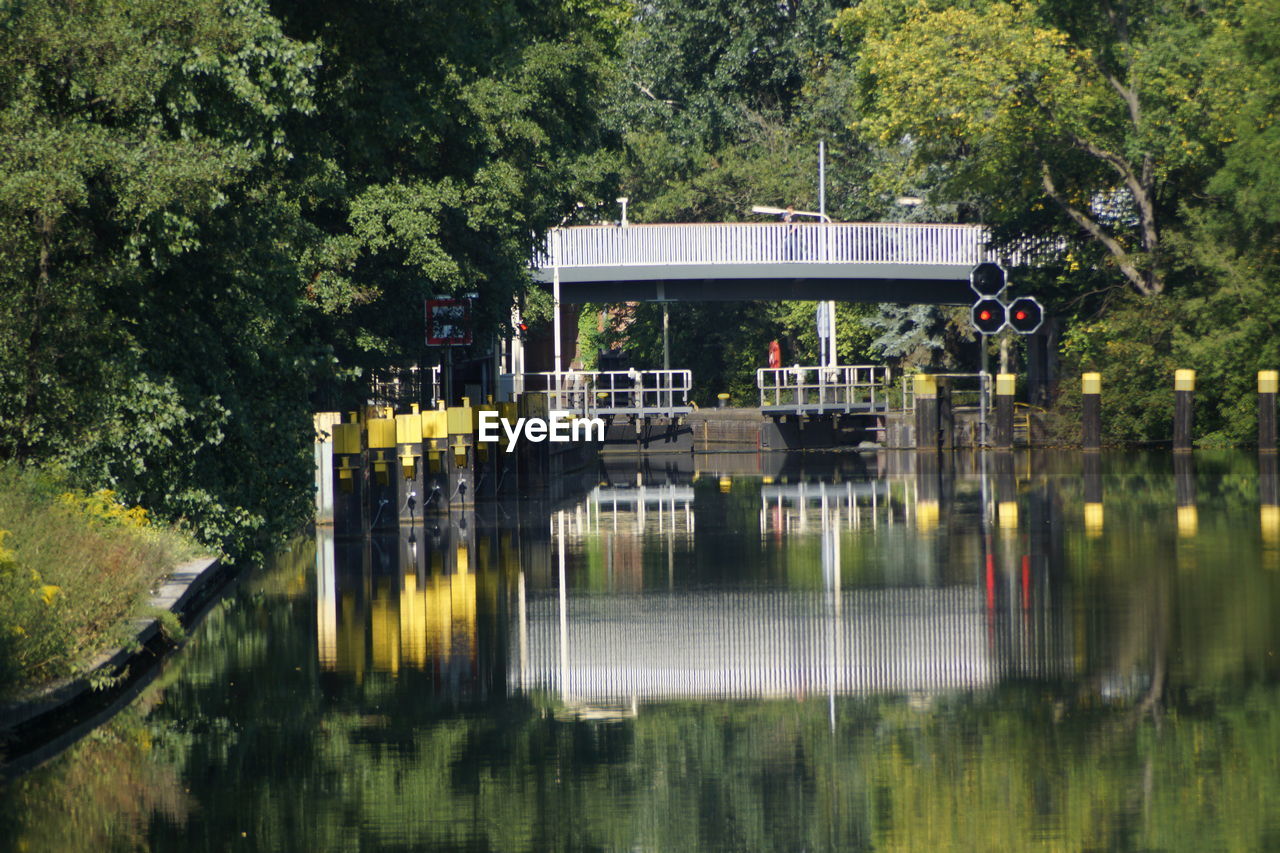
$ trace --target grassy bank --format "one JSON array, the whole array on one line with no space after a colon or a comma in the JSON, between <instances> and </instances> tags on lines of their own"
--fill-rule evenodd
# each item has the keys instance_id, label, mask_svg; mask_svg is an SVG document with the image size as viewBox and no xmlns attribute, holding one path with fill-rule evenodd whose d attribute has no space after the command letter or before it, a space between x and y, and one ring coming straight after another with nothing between
<instances>
[{"instance_id":1,"label":"grassy bank","mask_svg":"<svg viewBox=\"0 0 1280 853\"><path fill-rule=\"evenodd\" d=\"M0 601L0 700L11 698L23 689L83 671L98 652L128 642L128 618L146 613L148 593L174 564L198 555L198 546L170 529L151 524L143 509L125 507L108 491L87 494L73 490L54 474L0 466Z\"/></svg>"}]
</instances>

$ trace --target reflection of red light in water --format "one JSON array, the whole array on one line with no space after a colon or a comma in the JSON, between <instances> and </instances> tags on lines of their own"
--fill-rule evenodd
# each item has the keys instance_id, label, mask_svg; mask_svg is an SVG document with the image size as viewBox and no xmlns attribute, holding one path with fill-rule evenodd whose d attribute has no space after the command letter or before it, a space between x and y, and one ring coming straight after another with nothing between
<instances>
[{"instance_id":1,"label":"reflection of red light in water","mask_svg":"<svg viewBox=\"0 0 1280 853\"><path fill-rule=\"evenodd\" d=\"M1022 576L1023 598L1023 609L1030 609L1030 589L1031 581L1029 563L1029 555L1022 556Z\"/></svg>"}]
</instances>

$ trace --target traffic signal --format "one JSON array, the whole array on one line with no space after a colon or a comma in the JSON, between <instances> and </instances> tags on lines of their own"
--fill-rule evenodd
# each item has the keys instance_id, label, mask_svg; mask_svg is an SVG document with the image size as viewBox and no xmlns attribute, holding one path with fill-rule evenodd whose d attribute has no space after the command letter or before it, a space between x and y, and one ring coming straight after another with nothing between
<instances>
[{"instance_id":1,"label":"traffic signal","mask_svg":"<svg viewBox=\"0 0 1280 853\"><path fill-rule=\"evenodd\" d=\"M971 317L973 325L982 335L991 335L996 334L1002 330L1006 323L1006 308L999 300L992 298L978 300L971 308Z\"/></svg>"},{"instance_id":2,"label":"traffic signal","mask_svg":"<svg viewBox=\"0 0 1280 853\"><path fill-rule=\"evenodd\" d=\"M1009 325L1020 334L1031 334L1037 331L1043 323L1044 315L1043 309L1039 302L1033 297L1026 296L1015 299L1008 307L1007 312Z\"/></svg>"},{"instance_id":3,"label":"traffic signal","mask_svg":"<svg viewBox=\"0 0 1280 853\"><path fill-rule=\"evenodd\" d=\"M516 325L517 336L520 340L524 340L526 337L528 329L528 325L523 321L519 321Z\"/></svg>"},{"instance_id":4,"label":"traffic signal","mask_svg":"<svg viewBox=\"0 0 1280 853\"><path fill-rule=\"evenodd\" d=\"M970 279L971 287L981 297L994 297L999 295L1005 288L1007 281L1006 273L1002 266L994 262L984 262L975 266L971 272Z\"/></svg>"}]
</instances>

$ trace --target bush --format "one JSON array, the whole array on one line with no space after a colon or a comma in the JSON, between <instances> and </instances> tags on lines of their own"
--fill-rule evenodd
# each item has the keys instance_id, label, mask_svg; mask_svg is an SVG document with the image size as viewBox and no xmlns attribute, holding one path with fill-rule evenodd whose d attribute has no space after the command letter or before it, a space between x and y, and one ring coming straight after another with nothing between
<instances>
[{"instance_id":1,"label":"bush","mask_svg":"<svg viewBox=\"0 0 1280 853\"><path fill-rule=\"evenodd\" d=\"M0 696L26 686L82 672L97 653L127 640L128 619L143 612L149 591L176 563L194 556L196 547L173 531L151 525L143 509L122 505L109 490L86 494L69 490L61 478L50 473L7 466L0 468Z\"/></svg>"}]
</instances>

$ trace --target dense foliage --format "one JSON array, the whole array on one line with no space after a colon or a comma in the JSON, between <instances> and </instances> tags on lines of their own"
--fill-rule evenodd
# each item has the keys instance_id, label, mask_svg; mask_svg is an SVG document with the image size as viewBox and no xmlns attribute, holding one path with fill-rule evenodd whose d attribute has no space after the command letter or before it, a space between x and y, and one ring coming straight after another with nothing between
<instances>
[{"instance_id":1,"label":"dense foliage","mask_svg":"<svg viewBox=\"0 0 1280 853\"><path fill-rule=\"evenodd\" d=\"M1002 241L1035 240L1046 249L1041 263L1014 276L1050 304L1065 377L1091 367L1127 396L1107 400L1114 440L1167 439L1164 396L1174 364L1202 371L1201 431L1209 441L1238 442L1252 435L1252 373L1280 361L1277 273L1280 0L1079 2L1075 0L883 0L802 2L551 0L457 4L428 0L297 3L290 0L103 0L74 4L35 0L0 10L0 453L21 462L59 460L85 487L109 487L233 551L246 551L304 520L310 510L310 405L345 405L372 368L436 361L422 346L420 308L423 296L477 293L477 356L507 329L512 298L528 298L527 257L548 228L629 195L634 221L742 220L754 204L817 208L817 141L828 144L827 210L838 220L984 221ZM811 304L673 305L674 364L699 365L702 400L724 390L746 399L770 339L781 339L786 364L817 359ZM953 318L933 309L841 306L841 360L892 359L906 365L966 365L976 352ZM640 365L661 363L657 307L594 312L583 347L625 346ZM924 198L915 208L895 203L903 194Z\"/></svg>"},{"instance_id":2,"label":"dense foliage","mask_svg":"<svg viewBox=\"0 0 1280 853\"><path fill-rule=\"evenodd\" d=\"M190 527L203 539L241 554L299 525L311 511L311 399L340 402L341 382L375 365L420 360L422 297L478 290L479 312L492 330L524 283L533 236L608 175L608 149L596 108L620 20L609 4L571 3L295 3L258 0L182 0L172 3L102 0L74 5L38 0L0 10L0 328L0 452L21 461L61 460L85 486L106 486Z\"/></svg>"}]
</instances>

